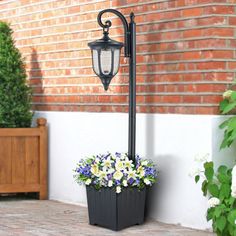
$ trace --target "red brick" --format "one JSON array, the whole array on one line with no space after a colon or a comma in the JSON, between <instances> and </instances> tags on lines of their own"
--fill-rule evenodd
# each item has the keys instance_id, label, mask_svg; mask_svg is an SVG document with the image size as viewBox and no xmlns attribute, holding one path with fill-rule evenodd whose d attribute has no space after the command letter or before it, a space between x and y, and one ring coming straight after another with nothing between
<instances>
[{"instance_id":1,"label":"red brick","mask_svg":"<svg viewBox=\"0 0 236 236\"><path fill-rule=\"evenodd\" d=\"M202 14L203 9L201 8L189 8L191 9L186 9L182 11L183 18L184 17L188 17L199 16Z\"/></svg>"},{"instance_id":2,"label":"red brick","mask_svg":"<svg viewBox=\"0 0 236 236\"><path fill-rule=\"evenodd\" d=\"M183 97L183 103L201 103L201 96L200 96L196 94L195 95L189 96L188 95L184 96Z\"/></svg>"},{"instance_id":3,"label":"red brick","mask_svg":"<svg viewBox=\"0 0 236 236\"><path fill-rule=\"evenodd\" d=\"M229 17L229 25L236 25L236 17Z\"/></svg>"},{"instance_id":4,"label":"red brick","mask_svg":"<svg viewBox=\"0 0 236 236\"><path fill-rule=\"evenodd\" d=\"M184 31L183 36L185 38L190 38L201 37L202 35L202 30L200 29L192 29Z\"/></svg>"},{"instance_id":5,"label":"red brick","mask_svg":"<svg viewBox=\"0 0 236 236\"><path fill-rule=\"evenodd\" d=\"M236 62L228 62L228 65L229 69L235 70L236 68Z\"/></svg>"}]
</instances>

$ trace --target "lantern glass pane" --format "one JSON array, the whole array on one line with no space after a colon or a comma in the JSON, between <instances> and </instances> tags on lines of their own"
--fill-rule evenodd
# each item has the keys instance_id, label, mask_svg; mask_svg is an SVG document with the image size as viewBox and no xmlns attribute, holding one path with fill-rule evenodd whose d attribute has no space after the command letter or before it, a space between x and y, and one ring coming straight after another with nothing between
<instances>
[{"instance_id":1,"label":"lantern glass pane","mask_svg":"<svg viewBox=\"0 0 236 236\"><path fill-rule=\"evenodd\" d=\"M118 71L120 62L120 49L115 49L114 52L114 62L113 73L111 74L115 75Z\"/></svg>"},{"instance_id":2,"label":"lantern glass pane","mask_svg":"<svg viewBox=\"0 0 236 236\"><path fill-rule=\"evenodd\" d=\"M100 73L99 69L98 56L98 51L96 50L92 50L93 62L93 67L94 71L98 76Z\"/></svg>"},{"instance_id":3,"label":"lantern glass pane","mask_svg":"<svg viewBox=\"0 0 236 236\"><path fill-rule=\"evenodd\" d=\"M100 61L101 59L101 70L102 74L107 75L109 75L111 73L112 65L112 53L111 49L107 49L109 50L101 50Z\"/></svg>"}]
</instances>

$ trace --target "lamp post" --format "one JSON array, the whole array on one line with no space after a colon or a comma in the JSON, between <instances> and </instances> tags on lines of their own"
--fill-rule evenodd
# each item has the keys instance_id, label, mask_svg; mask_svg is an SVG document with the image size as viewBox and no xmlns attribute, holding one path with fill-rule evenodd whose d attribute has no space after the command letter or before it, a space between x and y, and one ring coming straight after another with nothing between
<instances>
[{"instance_id":1,"label":"lamp post","mask_svg":"<svg viewBox=\"0 0 236 236\"><path fill-rule=\"evenodd\" d=\"M135 150L136 128L136 25L134 21L134 15L132 12L130 15L130 23L128 24L126 19L123 14L118 11L114 9L106 9L99 12L97 19L98 23L103 29L103 38L100 39L93 42L88 43L88 46L91 48L93 65L93 69L96 75L100 78L105 90L107 90L112 79L117 73L119 68L120 60L120 55L121 49L124 45L124 56L129 59L129 125L128 148L128 155L129 159L135 161ZM109 29L112 24L110 20L105 21L105 25L101 19L103 14L108 12L112 13L119 17L122 22L124 29L124 43L118 42L109 38Z\"/></svg>"}]
</instances>

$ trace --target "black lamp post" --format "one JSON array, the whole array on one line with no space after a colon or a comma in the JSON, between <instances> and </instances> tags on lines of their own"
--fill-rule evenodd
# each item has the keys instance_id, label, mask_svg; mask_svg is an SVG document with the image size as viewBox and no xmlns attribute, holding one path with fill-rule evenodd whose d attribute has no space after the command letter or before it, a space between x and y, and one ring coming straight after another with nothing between
<instances>
[{"instance_id":1,"label":"black lamp post","mask_svg":"<svg viewBox=\"0 0 236 236\"><path fill-rule=\"evenodd\" d=\"M103 84L105 90L107 90L112 79L117 73L119 68L120 60L120 52L122 47L124 46L124 56L129 58L129 132L128 151L128 155L129 159L135 161L135 147L136 125L136 25L134 21L134 15L132 12L130 15L130 23L128 24L126 19L123 14L118 11L114 9L106 9L101 11L98 15L97 20L99 25L103 28L103 32L104 36L100 39L93 42L88 43L88 45L91 49L92 53L93 69L95 73L101 80ZM124 30L124 43L118 42L109 38L109 29L112 25L111 21L107 20L104 25L101 19L103 14L108 12L112 13L119 17L123 24Z\"/></svg>"}]
</instances>

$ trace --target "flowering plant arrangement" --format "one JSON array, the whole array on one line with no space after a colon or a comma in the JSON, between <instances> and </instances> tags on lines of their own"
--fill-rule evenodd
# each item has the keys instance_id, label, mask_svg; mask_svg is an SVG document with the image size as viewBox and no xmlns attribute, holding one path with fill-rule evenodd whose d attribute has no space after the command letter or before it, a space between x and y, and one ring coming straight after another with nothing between
<instances>
[{"instance_id":1,"label":"flowering plant arrangement","mask_svg":"<svg viewBox=\"0 0 236 236\"><path fill-rule=\"evenodd\" d=\"M203 162L203 168L199 168L194 171L196 184L203 177L202 188L203 195L209 198L208 202L209 206L207 213L207 221L212 220L213 231L219 236L236 236L236 164L233 169L223 165L219 166L217 170L215 170L213 162L208 161L207 158L198 158L198 161ZM236 138L236 116L231 116L220 124L219 128L224 129L224 137L220 147L220 149L230 147ZM235 114L236 102L236 91L231 90L227 90L223 95L223 99L220 103L220 110L222 114Z\"/></svg>"},{"instance_id":2,"label":"flowering plant arrangement","mask_svg":"<svg viewBox=\"0 0 236 236\"><path fill-rule=\"evenodd\" d=\"M132 160L129 160L127 154L119 153L118 152L114 154L108 153L104 155L98 155L90 157L80 160L75 171L74 177L77 183L95 187L98 190L105 187L111 188L115 188L116 193L120 193L123 188L131 187L135 187L140 190L147 186L151 186L156 182L157 176L157 172L153 163L149 160L143 159L136 155L134 164Z\"/></svg>"},{"instance_id":3,"label":"flowering plant arrangement","mask_svg":"<svg viewBox=\"0 0 236 236\"><path fill-rule=\"evenodd\" d=\"M202 185L202 191L204 196L208 197L208 203L209 207L207 211L207 221L212 220L213 231L219 236L232 236L236 235L236 173L236 169L234 166L233 173L231 168L221 165L215 172L213 162L207 161L203 163L202 170L200 167L198 173L196 173L195 178L196 183L201 179L203 180Z\"/></svg>"}]
</instances>

